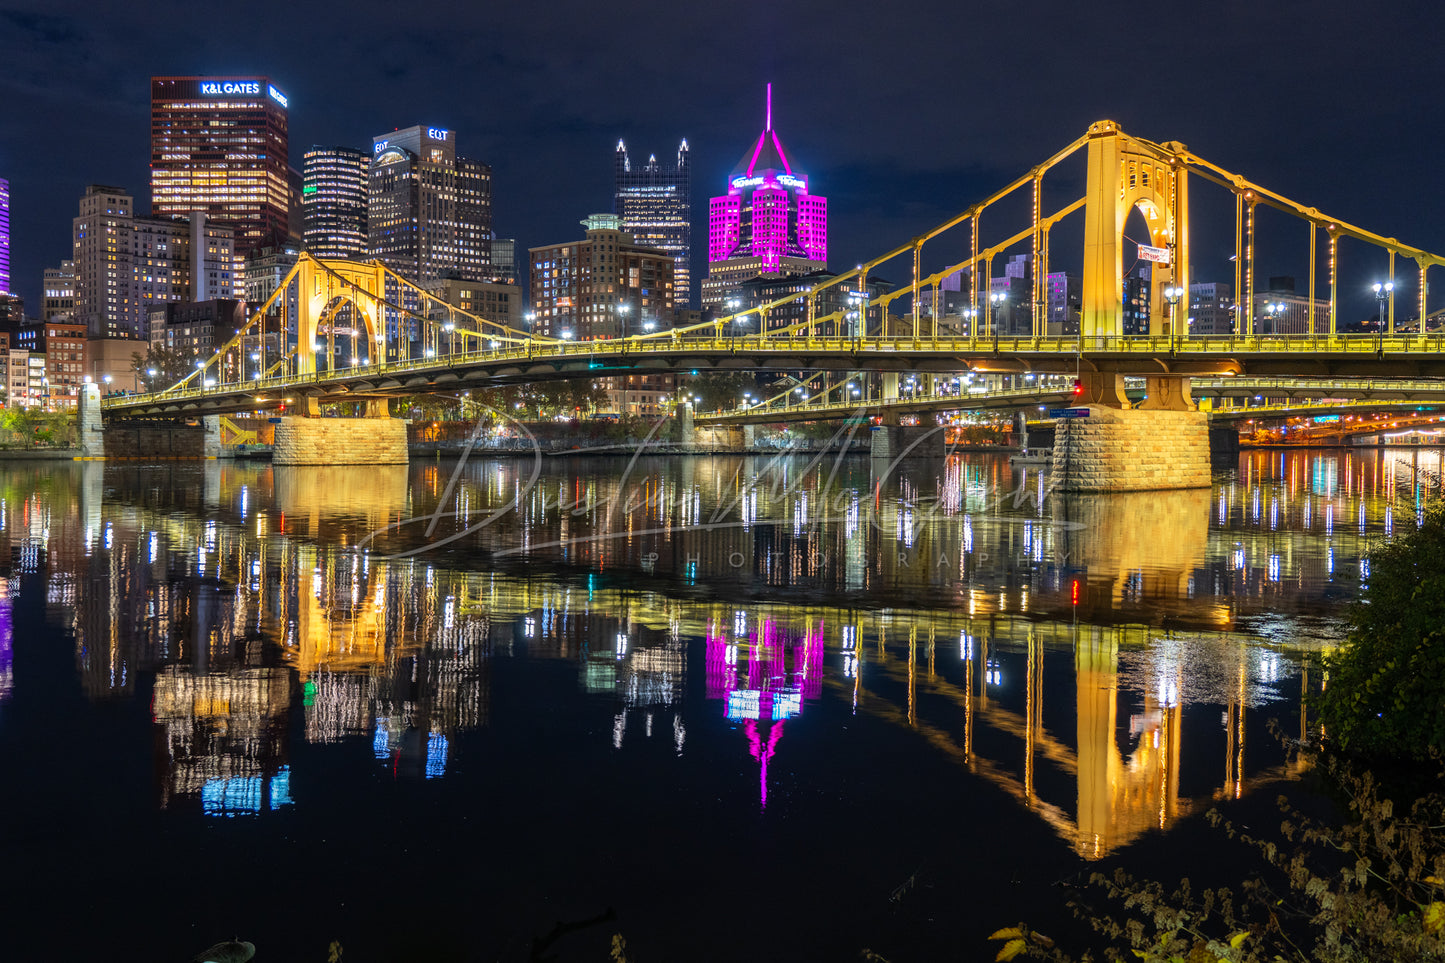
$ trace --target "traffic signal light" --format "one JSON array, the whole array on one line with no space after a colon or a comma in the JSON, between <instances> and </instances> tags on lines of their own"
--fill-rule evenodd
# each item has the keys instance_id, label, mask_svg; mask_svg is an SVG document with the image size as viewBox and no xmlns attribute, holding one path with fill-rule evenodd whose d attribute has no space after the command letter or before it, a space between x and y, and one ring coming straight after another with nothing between
<instances>
[{"instance_id":1,"label":"traffic signal light","mask_svg":"<svg viewBox=\"0 0 1445 963\"><path fill-rule=\"evenodd\" d=\"M1080 379L1074 379L1073 384L1072 393L1075 397L1082 396L1084 389Z\"/></svg>"}]
</instances>

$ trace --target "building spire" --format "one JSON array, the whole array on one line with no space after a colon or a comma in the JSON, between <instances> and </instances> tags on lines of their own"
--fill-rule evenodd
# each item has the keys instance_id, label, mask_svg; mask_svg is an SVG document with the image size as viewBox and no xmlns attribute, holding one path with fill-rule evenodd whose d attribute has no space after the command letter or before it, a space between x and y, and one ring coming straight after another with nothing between
<instances>
[{"instance_id":1,"label":"building spire","mask_svg":"<svg viewBox=\"0 0 1445 963\"><path fill-rule=\"evenodd\" d=\"M772 130L771 113L771 83L766 84L766 121L765 130Z\"/></svg>"}]
</instances>

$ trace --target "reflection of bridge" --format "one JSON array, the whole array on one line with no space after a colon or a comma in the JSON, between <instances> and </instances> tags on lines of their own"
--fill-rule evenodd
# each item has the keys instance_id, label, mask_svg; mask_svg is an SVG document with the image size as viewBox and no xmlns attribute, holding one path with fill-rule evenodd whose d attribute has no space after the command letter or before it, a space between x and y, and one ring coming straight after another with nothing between
<instances>
[{"instance_id":1,"label":"reflection of bridge","mask_svg":"<svg viewBox=\"0 0 1445 963\"><path fill-rule=\"evenodd\" d=\"M1341 241L1384 250L1393 281L1397 258L1413 261L1418 272L1418 317L1427 316L1427 272L1445 259L1332 218L1231 173L1172 143L1157 144L1127 135L1111 121L1099 121L1073 143L1002 190L901 246L836 277L757 308L668 331L580 343L528 335L459 311L378 265L302 258L275 294L229 342L183 381L167 390L106 400L103 409L113 415L193 415L278 407L314 416L320 402L365 399L551 379L706 370L824 370L881 372L881 402L897 401L900 372L1056 373L1079 377L1085 405L1125 410L1124 375L1147 379L1146 410L1190 410L1190 377L1268 375L1292 377L1445 377L1445 335L1397 331L1393 287L1388 296L1388 315L1379 335L1347 336L1339 331ZM1235 205L1235 291L1247 314L1235 314L1229 335L1203 338L1185 329L1165 291L1190 288L1190 184L1196 180L1229 191ZM1170 439L1171 475L1146 481L1131 477L1128 466L1077 458L1078 487L1124 488L1208 484L1208 468L1192 456L1203 420L1123 414L1067 425L1065 443L1091 451L1087 438L1109 436L1103 447ZM1267 209L1300 219L1310 227L1305 330L1297 335L1265 334L1255 322L1256 220ZM1081 305L1076 333L1066 333L1048 317L1047 285L1054 229L1078 212L1083 222ZM1136 209L1143 215L1154 258L1148 332L1125 335L1123 306L1125 219ZM911 280L859 310L824 312L824 291L863 283L880 266L911 255ZM1027 303L1007 311L982 287L995 259L1026 247L1032 287ZM1077 154L1085 161L1085 194L1047 214L1043 194L1045 175ZM1029 199L1031 214L1023 228L990 245L980 235L980 217L997 204ZM278 433L277 456L284 461L293 447L311 452L346 449L349 438L296 424ZM950 323L922 304L938 305L945 278L968 275L968 323ZM965 245L969 256L925 276L921 264L926 243L949 235L950 251ZM1320 296L1316 264L1323 264L1327 295Z\"/></svg>"},{"instance_id":2,"label":"reflection of bridge","mask_svg":"<svg viewBox=\"0 0 1445 963\"><path fill-rule=\"evenodd\" d=\"M1059 643L1030 625L1023 640L991 638L993 632L958 637L962 677L955 681L941 669L933 627L908 630L906 660L885 650L881 629L876 657L859 650L848 679L830 681L835 692L851 699L861 712L915 731L935 749L997 786L1047 823L1084 858L1097 860L1151 830L1165 828L1204 801L1242 796L1251 781L1266 782L1285 773L1275 768L1247 780L1244 773L1245 715L1258 669L1249 665L1259 655L1239 641L1218 648L1211 663L1231 685L1210 696L1225 707L1223 783L1203 800L1181 797L1182 748L1185 742L1179 690L1190 681L1188 668L1154 640L1147 641L1148 672L1157 687L1132 693L1143 705L1127 721L1133 749L1121 752L1119 715L1131 685L1121 677L1119 638L1096 627L1073 627L1075 711L1072 734L1051 733L1044 723L1044 672L1046 651ZM998 697L1006 692L999 654L1002 650L1025 655L1022 678L1010 683L1023 691L1022 712L1005 707ZM981 743L1011 745L1018 753L1013 758L980 752ZM880 693L884 686L906 690L906 708ZM1073 798L1058 798L1059 781L1044 774L1064 776L1072 784ZM929 721L928 706L941 707L949 721ZM871 690L862 684L866 660L874 683ZM1308 668L1301 673L1301 689L1309 689ZM1214 640L1192 639L1191 644L1215 647Z\"/></svg>"},{"instance_id":3,"label":"reflection of bridge","mask_svg":"<svg viewBox=\"0 0 1445 963\"><path fill-rule=\"evenodd\" d=\"M1214 502L1207 492L1081 497L1068 517L1087 538L1037 524L1021 543L975 508L967 549L1018 560L1055 559L1073 569L1060 591L1064 618L1048 617L1046 571L1004 585L971 568L964 601L943 608L895 607L915 583L890 580L888 608L862 608L868 597L849 590L846 605L731 604L675 590L624 558L606 563L616 577L585 587L571 577L461 572L358 552L349 536L401 511L429 511L469 502L486 512L482 488L459 489L454 502L406 504L441 492L445 479L408 486L338 478L345 470L234 468L212 464L192 510L113 500L141 489L95 464L74 467L89 488L80 511L54 511L73 527L67 542L48 549L52 564L83 570L103 559L77 600L77 659L92 691L126 683L156 666L189 665L158 677L156 713L174 737L227 730L238 737L236 754L222 741L195 743L196 779L173 779L172 793L286 761L284 746L260 760L239 738L267 728L283 741L291 711L305 718L289 731L319 743L365 735L379 757L440 774L450 736L486 723L494 643L525 638L529 654L573 661L589 691L613 691L623 708L667 707L681 752L689 638L706 647L707 715L725 711L747 733L765 791L769 759L790 763L781 725L821 697L854 700L860 713L912 729L930 746L1017 798L1088 857L1102 854L1190 810L1190 797L1247 792L1260 767L1244 770L1245 713L1300 653L1262 647L1206 628L1183 635L1141 624L1093 625L1088 596L1136 591L1154 613L1178 598L1225 626L1237 604L1205 586ZM1330 572L1357 558L1366 542L1363 501L1335 495L1365 483L1364 473L1331 475L1335 455L1291 459L1291 473L1265 457L1219 493L1219 533L1246 566L1270 556L1270 579L1312 581L1291 557L1298 534L1333 524ZM860 532L849 539L882 573L899 562L905 531L870 544L866 503ZM964 572L942 542L919 537L914 562ZM120 559L136 544L181 566L128 568ZM793 525L796 500L762 505L756 523ZM1225 731L1183 712L1181 702L1221 706ZM363 492L324 528L328 492ZM278 646L282 661L259 672L263 639ZM284 667L303 691L298 711L290 686L271 682ZM721 572L699 551L702 583L721 582ZM1260 491L1259 470L1278 471L1279 489ZM172 628L158 640L143 629L156 617ZM900 505L886 498L876 510L891 516ZM1415 512L1416 501L1396 505L1399 518ZM720 544L723 557L752 541ZM404 474L350 469L354 477ZM1210 778L1190 769L1203 755ZM212 679L236 668L235 684ZM18 542L18 522L0 534ZM121 478L155 477L136 467ZM700 509L709 518L714 491ZM1223 783L1211 777L1222 760Z\"/></svg>"}]
</instances>

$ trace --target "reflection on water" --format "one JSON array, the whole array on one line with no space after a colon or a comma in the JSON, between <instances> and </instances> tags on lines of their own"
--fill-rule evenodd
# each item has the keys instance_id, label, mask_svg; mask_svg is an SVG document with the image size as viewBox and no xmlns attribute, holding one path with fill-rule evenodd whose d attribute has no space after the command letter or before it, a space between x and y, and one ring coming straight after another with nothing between
<instances>
[{"instance_id":1,"label":"reflection on water","mask_svg":"<svg viewBox=\"0 0 1445 963\"><path fill-rule=\"evenodd\" d=\"M919 463L882 478L866 459L816 462L743 458L496 460L360 469L253 465L7 467L0 476L0 546L12 563L0 599L0 704L28 683L13 667L12 609L33 592L54 638L73 637L78 687L92 703L142 701L154 722L156 795L162 809L272 819L307 805L302 745L307 766L354 767L363 758L375 778L439 780L464 792L508 775L467 767L468 738L492 725L523 726L517 693L494 680L509 665L557 666L524 705L609 704L611 731L580 736L596 758L665 746L645 764L669 780L667 761L700 751L694 735L722 730L753 764L735 790L760 815L780 806L844 828L856 817L844 802L824 808L796 789L853 720L873 720L868 753L925 744L935 767L955 767L1006 792L1085 857L1096 858L1205 804L1278 774L1279 757L1259 735L1263 715L1298 717L1315 647L1337 636L1341 603L1357 596L1370 540L1412 528L1440 486L1439 451L1249 453L1210 490L1114 496L1050 496L1039 476L988 456Z\"/></svg>"}]
</instances>

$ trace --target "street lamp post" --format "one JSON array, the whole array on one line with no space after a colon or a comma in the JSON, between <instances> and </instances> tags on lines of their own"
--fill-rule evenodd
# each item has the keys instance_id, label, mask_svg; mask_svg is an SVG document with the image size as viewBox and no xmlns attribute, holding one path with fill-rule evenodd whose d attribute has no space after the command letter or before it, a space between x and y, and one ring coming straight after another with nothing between
<instances>
[{"instance_id":1,"label":"street lamp post","mask_svg":"<svg viewBox=\"0 0 1445 963\"><path fill-rule=\"evenodd\" d=\"M1376 282L1372 288L1376 296L1378 312L1377 323L1377 352L1383 354L1383 346L1387 304L1393 290L1393 281L1387 281L1383 283Z\"/></svg>"},{"instance_id":2,"label":"street lamp post","mask_svg":"<svg viewBox=\"0 0 1445 963\"><path fill-rule=\"evenodd\" d=\"M1169 306L1170 312L1170 347L1171 352L1175 349L1177 326L1177 306L1183 295L1183 289L1176 286L1169 286L1164 289L1163 294Z\"/></svg>"},{"instance_id":3,"label":"street lamp post","mask_svg":"<svg viewBox=\"0 0 1445 963\"><path fill-rule=\"evenodd\" d=\"M1265 305L1265 312L1269 319L1269 333L1272 335L1278 335L1278 326L1280 317L1287 307L1281 303L1270 303Z\"/></svg>"},{"instance_id":4,"label":"street lamp post","mask_svg":"<svg viewBox=\"0 0 1445 963\"><path fill-rule=\"evenodd\" d=\"M961 311L961 316L966 322L968 326L968 334L971 339L976 338L975 322L979 311L974 306L969 306Z\"/></svg>"},{"instance_id":5,"label":"street lamp post","mask_svg":"<svg viewBox=\"0 0 1445 963\"><path fill-rule=\"evenodd\" d=\"M867 317L869 298L867 289L850 293L848 298L849 304L854 306L855 310L851 316L853 320L853 335L855 339L867 336Z\"/></svg>"},{"instance_id":6,"label":"street lamp post","mask_svg":"<svg viewBox=\"0 0 1445 963\"><path fill-rule=\"evenodd\" d=\"M620 301L617 306L617 312L620 318L620 333L623 338L627 337L627 317L630 312L631 305L625 301Z\"/></svg>"},{"instance_id":7,"label":"street lamp post","mask_svg":"<svg viewBox=\"0 0 1445 963\"><path fill-rule=\"evenodd\" d=\"M1007 301L1008 296L1007 292L992 292L990 296L993 334L993 347L996 354L999 349L999 324L1003 308Z\"/></svg>"}]
</instances>

